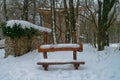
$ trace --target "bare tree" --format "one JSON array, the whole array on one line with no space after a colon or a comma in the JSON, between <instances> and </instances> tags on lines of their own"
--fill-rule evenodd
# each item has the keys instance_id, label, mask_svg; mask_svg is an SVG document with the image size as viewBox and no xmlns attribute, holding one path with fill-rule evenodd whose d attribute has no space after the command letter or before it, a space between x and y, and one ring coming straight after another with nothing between
<instances>
[{"instance_id":1,"label":"bare tree","mask_svg":"<svg viewBox=\"0 0 120 80\"><path fill-rule=\"evenodd\" d=\"M23 12L22 19L28 21L28 9L29 3L28 5L29 0L24 0L23 8Z\"/></svg>"},{"instance_id":2,"label":"bare tree","mask_svg":"<svg viewBox=\"0 0 120 80\"><path fill-rule=\"evenodd\" d=\"M7 10L6 6L7 8L6 1L7 0L3 0L4 11L4 15L6 22L8 19Z\"/></svg>"},{"instance_id":3,"label":"bare tree","mask_svg":"<svg viewBox=\"0 0 120 80\"><path fill-rule=\"evenodd\" d=\"M66 35L65 33L66 38L66 42L69 43L70 41L70 32L69 19L69 11L68 10L70 9L68 9L66 0L64 0L64 6L65 18L66 31Z\"/></svg>"},{"instance_id":4,"label":"bare tree","mask_svg":"<svg viewBox=\"0 0 120 80\"><path fill-rule=\"evenodd\" d=\"M52 31L53 41L55 45L57 43L56 36L56 25L55 18L56 20L55 13L55 0L51 0L51 11L52 23Z\"/></svg>"},{"instance_id":5,"label":"bare tree","mask_svg":"<svg viewBox=\"0 0 120 80\"><path fill-rule=\"evenodd\" d=\"M99 9L96 11L92 8L90 8L88 4L88 0L85 0L86 7L88 11L88 14L90 14L92 18L89 20L93 22L95 27L97 40L98 50L104 50L104 46L109 45L109 39L108 35L109 37L108 30L110 28L111 24L113 21L116 8L116 4L117 0L97 0L98 6L99 7L95 9ZM97 15L95 16L94 17L94 13L96 13L97 11ZM97 22L96 20L97 18Z\"/></svg>"},{"instance_id":6,"label":"bare tree","mask_svg":"<svg viewBox=\"0 0 120 80\"><path fill-rule=\"evenodd\" d=\"M70 29L71 41L73 41L73 37L72 39L73 34L71 33L76 32L76 24L75 15L74 4L73 0L69 0L70 13Z\"/></svg>"},{"instance_id":7,"label":"bare tree","mask_svg":"<svg viewBox=\"0 0 120 80\"><path fill-rule=\"evenodd\" d=\"M103 0L103 2L100 0L98 0L98 29L97 38L98 42L97 40L98 48L98 50L104 50L104 46L109 44L109 40L108 35L109 35L108 30L109 29L115 13L115 11L116 5L115 7L117 0ZM111 12L112 10L112 14Z\"/></svg>"},{"instance_id":8,"label":"bare tree","mask_svg":"<svg viewBox=\"0 0 120 80\"><path fill-rule=\"evenodd\" d=\"M36 13L36 6L37 8L36 4L36 0L32 0L33 2L33 22L35 25L35 21Z\"/></svg>"}]
</instances>

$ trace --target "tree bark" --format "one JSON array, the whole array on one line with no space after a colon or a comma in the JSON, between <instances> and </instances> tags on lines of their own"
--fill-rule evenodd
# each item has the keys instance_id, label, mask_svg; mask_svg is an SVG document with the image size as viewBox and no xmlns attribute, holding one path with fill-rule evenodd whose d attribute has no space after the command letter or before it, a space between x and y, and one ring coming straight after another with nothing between
<instances>
[{"instance_id":1,"label":"tree bark","mask_svg":"<svg viewBox=\"0 0 120 80\"><path fill-rule=\"evenodd\" d=\"M24 0L23 11L22 19L28 21L28 4L29 0Z\"/></svg>"},{"instance_id":2,"label":"tree bark","mask_svg":"<svg viewBox=\"0 0 120 80\"><path fill-rule=\"evenodd\" d=\"M51 10L52 22L52 31L53 41L55 45L57 43L56 34L56 25L55 18L56 20L55 13L55 0L51 0Z\"/></svg>"},{"instance_id":3,"label":"tree bark","mask_svg":"<svg viewBox=\"0 0 120 80\"><path fill-rule=\"evenodd\" d=\"M104 50L104 47L107 45L109 45L109 35L108 30L110 26L111 20L112 18L113 20L114 12L111 14L113 14L109 20L110 13L116 2L116 0L110 0L112 1L107 0L103 0L103 2L99 0L98 1L98 9L99 7L98 12L98 32L97 36L98 48L99 52L100 50Z\"/></svg>"},{"instance_id":4,"label":"tree bark","mask_svg":"<svg viewBox=\"0 0 120 80\"><path fill-rule=\"evenodd\" d=\"M66 29L66 36L65 34L66 38L66 43L70 43L70 32L69 19L69 15L67 5L66 0L64 0L64 7L65 17Z\"/></svg>"},{"instance_id":5,"label":"tree bark","mask_svg":"<svg viewBox=\"0 0 120 80\"><path fill-rule=\"evenodd\" d=\"M34 7L33 10L33 22L35 25L35 21L36 13L36 0L33 0Z\"/></svg>"},{"instance_id":6,"label":"tree bark","mask_svg":"<svg viewBox=\"0 0 120 80\"><path fill-rule=\"evenodd\" d=\"M76 24L75 26L76 22L75 17L74 5L73 0L69 0L70 13L70 30L71 42L74 42L74 39L72 35L74 35L71 33L76 32Z\"/></svg>"},{"instance_id":7,"label":"tree bark","mask_svg":"<svg viewBox=\"0 0 120 80\"><path fill-rule=\"evenodd\" d=\"M8 19L7 11L6 4L6 0L3 0L4 12L5 21L9 20Z\"/></svg>"}]
</instances>

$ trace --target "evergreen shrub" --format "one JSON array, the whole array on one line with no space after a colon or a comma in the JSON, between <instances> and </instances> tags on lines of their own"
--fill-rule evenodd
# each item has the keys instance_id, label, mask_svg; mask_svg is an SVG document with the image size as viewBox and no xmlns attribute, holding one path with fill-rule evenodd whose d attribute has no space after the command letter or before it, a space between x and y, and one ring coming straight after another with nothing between
<instances>
[{"instance_id":1,"label":"evergreen shrub","mask_svg":"<svg viewBox=\"0 0 120 80\"><path fill-rule=\"evenodd\" d=\"M29 38L34 37L32 36L37 35L38 32L39 31L31 27L29 28L25 27L27 28L22 28L21 24L16 24L16 23L11 27L12 26L7 26L6 23L2 23L1 25L2 27L3 35L6 36L10 37L12 39L19 38L25 36L27 36Z\"/></svg>"}]
</instances>

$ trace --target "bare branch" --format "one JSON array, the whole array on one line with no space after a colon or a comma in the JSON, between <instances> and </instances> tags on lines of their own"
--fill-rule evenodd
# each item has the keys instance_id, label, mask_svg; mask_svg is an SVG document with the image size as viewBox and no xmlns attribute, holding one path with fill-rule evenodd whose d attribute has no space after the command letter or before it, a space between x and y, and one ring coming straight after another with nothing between
<instances>
[{"instance_id":1,"label":"bare branch","mask_svg":"<svg viewBox=\"0 0 120 80\"><path fill-rule=\"evenodd\" d=\"M81 16L92 22L93 20L89 18L84 15L80 14L80 16Z\"/></svg>"},{"instance_id":2,"label":"bare branch","mask_svg":"<svg viewBox=\"0 0 120 80\"><path fill-rule=\"evenodd\" d=\"M97 31L98 25L97 27L97 23L93 14L94 14L90 8L89 8L87 4L87 0L85 0L86 6L86 7L88 10L89 12L90 10L90 15L91 15L96 29Z\"/></svg>"},{"instance_id":3,"label":"bare branch","mask_svg":"<svg viewBox=\"0 0 120 80\"><path fill-rule=\"evenodd\" d=\"M114 21L113 18L115 14L116 10L115 12L116 7L114 7L114 9L113 13L112 13L110 18L108 22L108 26L107 24L106 29L108 29L110 27L111 23L115 22Z\"/></svg>"}]
</instances>

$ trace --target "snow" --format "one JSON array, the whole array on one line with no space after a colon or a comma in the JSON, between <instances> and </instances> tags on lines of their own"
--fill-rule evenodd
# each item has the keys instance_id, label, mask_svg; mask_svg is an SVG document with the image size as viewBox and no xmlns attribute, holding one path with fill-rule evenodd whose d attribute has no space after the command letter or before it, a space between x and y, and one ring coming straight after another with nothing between
<instances>
[{"instance_id":1,"label":"snow","mask_svg":"<svg viewBox=\"0 0 120 80\"><path fill-rule=\"evenodd\" d=\"M20 23L22 27L23 28L27 28L25 27L30 28L31 28L31 27L36 29L40 31L44 31L50 33L51 31L51 29L39 26L34 24L27 21L21 20L10 20L8 21L7 22L7 26L13 27L13 26L15 23L19 25Z\"/></svg>"},{"instance_id":2,"label":"snow","mask_svg":"<svg viewBox=\"0 0 120 80\"><path fill-rule=\"evenodd\" d=\"M79 44L47 44L45 45L41 45L40 47L44 49L51 48L67 48L65 47L74 48L78 48L79 46Z\"/></svg>"},{"instance_id":3,"label":"snow","mask_svg":"<svg viewBox=\"0 0 120 80\"><path fill-rule=\"evenodd\" d=\"M82 62L83 62L83 61L79 59L79 60L66 59L41 59L37 62L41 61L39 62L77 62L75 61L79 62L77 61Z\"/></svg>"},{"instance_id":4,"label":"snow","mask_svg":"<svg viewBox=\"0 0 120 80\"><path fill-rule=\"evenodd\" d=\"M78 52L78 61L79 59L86 62L85 63L85 64L80 66L78 70L74 70L74 69L73 65L69 64L61 65L50 65L48 69L48 71L44 71L44 70L41 65L37 65L37 62L41 60L39 59L43 59L43 55L37 52L37 50L32 51L22 56L18 57L9 56L8 58L4 59L4 53L5 53L4 49L0 49L0 80L120 80L120 50L119 52L116 48L116 45L112 45L112 47L106 47L104 51L99 51L99 52L90 45L88 44L84 44L84 48L83 52ZM59 51L55 52L50 52L48 55L49 58L47 59L60 59L63 61L66 59L72 60L72 51Z\"/></svg>"}]
</instances>

